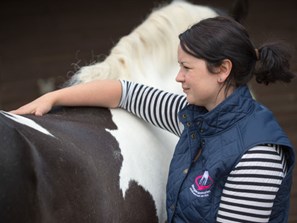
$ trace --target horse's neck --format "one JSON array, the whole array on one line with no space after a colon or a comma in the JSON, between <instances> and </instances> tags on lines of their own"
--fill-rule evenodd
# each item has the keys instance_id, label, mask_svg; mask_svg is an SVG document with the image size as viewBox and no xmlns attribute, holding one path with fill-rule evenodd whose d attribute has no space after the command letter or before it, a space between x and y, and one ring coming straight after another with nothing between
<instances>
[{"instance_id":1,"label":"horse's neck","mask_svg":"<svg viewBox=\"0 0 297 223\"><path fill-rule=\"evenodd\" d=\"M76 75L72 79L70 83L87 82L96 79L123 79L138 82L165 90L170 92L181 93L181 88L174 80L178 70L177 57L178 35L190 26L203 18L215 16L216 14L212 9L180 1L175 1L167 6L154 11L150 15L144 22L133 30L129 35L122 37L118 43L111 51L109 56L102 62L90 66L82 67Z\"/></svg>"}]
</instances>

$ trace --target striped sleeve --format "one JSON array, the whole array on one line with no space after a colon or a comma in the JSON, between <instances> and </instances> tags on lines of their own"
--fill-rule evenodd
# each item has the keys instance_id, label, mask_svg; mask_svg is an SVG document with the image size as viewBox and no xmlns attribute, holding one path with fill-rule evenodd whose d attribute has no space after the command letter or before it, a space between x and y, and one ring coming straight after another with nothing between
<instances>
[{"instance_id":1,"label":"striped sleeve","mask_svg":"<svg viewBox=\"0 0 297 223\"><path fill-rule=\"evenodd\" d=\"M170 93L151 87L145 86L137 83L126 81L121 81L122 85L122 96L119 105L120 108L123 108L150 123L156 126L166 130L179 136L182 130L180 124L178 120L178 112L187 104L185 96Z\"/></svg>"},{"instance_id":2,"label":"striped sleeve","mask_svg":"<svg viewBox=\"0 0 297 223\"><path fill-rule=\"evenodd\" d=\"M248 223L251 222L269 222L270 216L275 198L284 177L287 171L286 161L282 149L278 146L267 145L269 146L258 146L250 149L241 159L241 160L232 171L228 177L222 195L217 217L217 222L227 223L244 222Z\"/></svg>"}]
</instances>

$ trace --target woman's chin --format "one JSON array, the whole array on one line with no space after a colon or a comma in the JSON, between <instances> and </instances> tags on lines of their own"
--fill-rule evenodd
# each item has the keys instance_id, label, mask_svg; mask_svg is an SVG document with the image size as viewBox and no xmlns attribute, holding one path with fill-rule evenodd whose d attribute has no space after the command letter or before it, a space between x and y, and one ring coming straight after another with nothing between
<instances>
[{"instance_id":1,"label":"woman's chin","mask_svg":"<svg viewBox=\"0 0 297 223\"><path fill-rule=\"evenodd\" d=\"M188 95L186 97L188 103L191 104L195 104L194 100Z\"/></svg>"}]
</instances>

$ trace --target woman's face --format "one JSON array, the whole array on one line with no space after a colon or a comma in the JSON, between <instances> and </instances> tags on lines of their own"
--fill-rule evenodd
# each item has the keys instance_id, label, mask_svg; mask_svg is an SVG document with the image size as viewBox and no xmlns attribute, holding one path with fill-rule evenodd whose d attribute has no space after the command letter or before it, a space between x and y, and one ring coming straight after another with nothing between
<instances>
[{"instance_id":1,"label":"woman's face","mask_svg":"<svg viewBox=\"0 0 297 223\"><path fill-rule=\"evenodd\" d=\"M182 50L182 49L179 45L178 50L178 61L180 65L180 69L176 77L177 82L181 83L184 92L187 96L188 103L205 107L209 111L213 109L218 104L223 101L224 97L223 95L224 91L222 88L222 82L221 77L219 72L215 74L209 72L205 61L201 59L196 58Z\"/></svg>"}]
</instances>

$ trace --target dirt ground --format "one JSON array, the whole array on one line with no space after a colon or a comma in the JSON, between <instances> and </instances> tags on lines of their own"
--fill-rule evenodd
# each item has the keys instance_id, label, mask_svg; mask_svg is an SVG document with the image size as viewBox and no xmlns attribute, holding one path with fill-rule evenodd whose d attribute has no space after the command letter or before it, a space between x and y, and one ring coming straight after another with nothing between
<instances>
[{"instance_id":1,"label":"dirt ground","mask_svg":"<svg viewBox=\"0 0 297 223\"><path fill-rule=\"evenodd\" d=\"M73 73L77 67L86 65L102 56L107 54L120 37L127 34L147 16L152 8L158 5L162 1L136 0L117 1L113 0L109 1L92 0L80 1L73 0L70 5L67 1L37 1L30 0L21 2L7 1L1 4L0 11L0 27L1 31L0 40L0 109L9 110L17 107L37 97L42 93L40 89L50 89L59 87ZM283 40L290 44L293 52L292 65L292 70L297 73L297 27L296 23L297 13L297 0L263 0L259 1L251 0L249 4L249 14L244 23L257 46L268 40ZM272 110L296 147L297 147L297 79L290 84L277 84L266 87L253 82L252 86L257 99ZM294 183L292 190L291 201L290 222L297 222L297 174L295 169ZM225 9L229 8L233 1L229 0L192 0L193 3L207 5Z\"/></svg>"}]
</instances>

